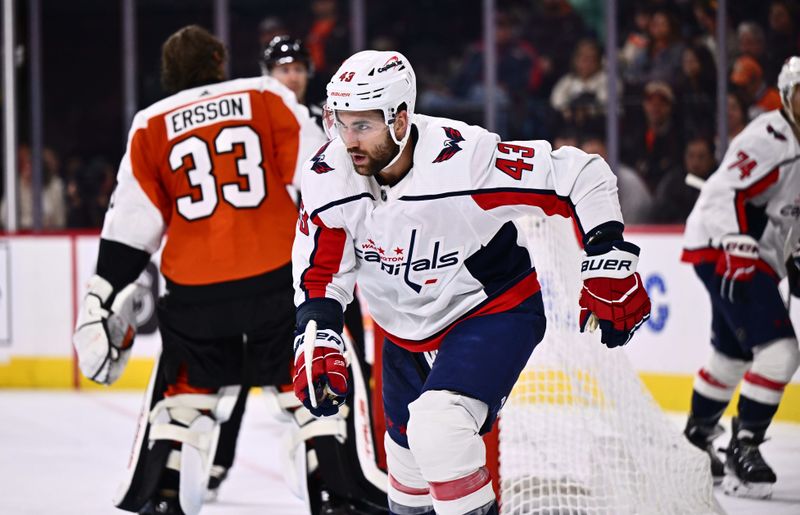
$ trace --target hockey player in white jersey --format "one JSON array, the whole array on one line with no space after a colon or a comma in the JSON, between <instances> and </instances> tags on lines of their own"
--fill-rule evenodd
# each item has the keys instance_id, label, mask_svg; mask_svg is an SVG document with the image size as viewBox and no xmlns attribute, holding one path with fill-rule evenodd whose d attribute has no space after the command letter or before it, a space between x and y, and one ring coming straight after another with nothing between
<instances>
[{"instance_id":1,"label":"hockey player in white jersey","mask_svg":"<svg viewBox=\"0 0 800 515\"><path fill-rule=\"evenodd\" d=\"M610 347L626 344L649 315L650 302L636 269L640 249L622 238L623 226L613 173L602 159L570 147L555 151L544 141L500 142L498 136L474 125L415 114L416 81L410 62L398 52L363 51L346 60L327 86L327 119L333 137L305 165L301 173L303 203L292 252L298 334L295 339L294 392L315 415L328 415L337 412L349 388L341 335L343 307L350 302L356 280L376 322L389 334L383 348L383 394L387 428L385 443L389 472L389 506L393 514L485 514L498 512L481 435L488 431L545 328L545 315L531 250L513 220L531 211L572 218L585 246L580 314L583 325L598 319L603 342Z\"/></svg>"},{"instance_id":2,"label":"hockey player in white jersey","mask_svg":"<svg viewBox=\"0 0 800 515\"><path fill-rule=\"evenodd\" d=\"M769 497L777 476L760 455L759 446L780 402L785 385L790 381L800 362L800 351L787 309L778 291L778 282L788 274L794 279L791 290L797 295L796 273L798 240L800 236L800 71L800 57L791 57L783 66L778 81L783 107L761 115L750 123L732 142L718 169L705 184L686 225L683 260L694 264L697 273L709 292L712 305L712 356L695 378L691 412L685 430L686 438L711 455L712 472L730 494L752 497ZM737 416L732 420L732 433L724 467L714 451L713 440L723 432L718 423L740 380L742 384Z\"/></svg>"}]
</instances>

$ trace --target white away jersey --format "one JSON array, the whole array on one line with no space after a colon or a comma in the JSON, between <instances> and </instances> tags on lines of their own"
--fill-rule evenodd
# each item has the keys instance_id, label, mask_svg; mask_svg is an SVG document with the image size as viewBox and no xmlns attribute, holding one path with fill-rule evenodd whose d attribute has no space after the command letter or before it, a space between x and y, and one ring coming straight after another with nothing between
<instances>
[{"instance_id":1,"label":"white away jersey","mask_svg":"<svg viewBox=\"0 0 800 515\"><path fill-rule=\"evenodd\" d=\"M609 221L622 222L614 174L601 158L567 146L554 152L546 141L500 142L498 136L479 127L452 120L416 115L412 119L417 135L411 171L394 187L381 187L374 178L357 175L341 138L333 139L306 162L301 172L303 202L292 254L296 305L315 298L332 298L345 306L351 301L356 280L373 317L395 343L416 351L433 350L452 323L470 316L508 310L540 290L527 241L514 224L514 219L531 212L572 216L581 234Z\"/></svg>"},{"instance_id":2,"label":"white away jersey","mask_svg":"<svg viewBox=\"0 0 800 515\"><path fill-rule=\"evenodd\" d=\"M731 143L718 169L706 182L692 212L687 220L682 260L694 263L715 261L719 255L720 238L730 234L749 234L759 242L760 268L777 277L786 276L786 249L797 244L800 233L800 145L789 123L778 109L761 115L751 122Z\"/></svg>"}]
</instances>

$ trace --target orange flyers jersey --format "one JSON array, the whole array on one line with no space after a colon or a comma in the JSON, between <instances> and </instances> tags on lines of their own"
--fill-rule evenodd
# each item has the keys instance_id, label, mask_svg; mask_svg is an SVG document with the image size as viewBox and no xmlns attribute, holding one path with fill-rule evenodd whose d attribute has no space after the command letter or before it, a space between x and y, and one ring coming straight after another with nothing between
<instances>
[{"instance_id":1,"label":"orange flyers jersey","mask_svg":"<svg viewBox=\"0 0 800 515\"><path fill-rule=\"evenodd\" d=\"M289 264L298 210L286 189L287 185L295 184L296 171L305 159L325 141L324 135L310 117L306 108L297 103L293 93L272 78L260 77L228 81L181 91L137 113L130 130L126 152L119 167L116 187L103 226L102 237L151 253L158 249L165 233L166 240L161 259L161 272L174 283L186 285L205 285L253 277Z\"/></svg>"}]
</instances>

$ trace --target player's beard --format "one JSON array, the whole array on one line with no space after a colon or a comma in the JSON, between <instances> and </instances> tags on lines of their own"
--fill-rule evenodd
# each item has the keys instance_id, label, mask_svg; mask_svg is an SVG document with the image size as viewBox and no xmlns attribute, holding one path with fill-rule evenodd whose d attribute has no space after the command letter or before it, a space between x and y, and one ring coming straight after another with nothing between
<instances>
[{"instance_id":1,"label":"player's beard","mask_svg":"<svg viewBox=\"0 0 800 515\"><path fill-rule=\"evenodd\" d=\"M354 167L357 173L364 176L375 176L385 168L399 152L399 146L388 136L385 141L377 146L372 152L368 152L356 147L348 148L348 152L362 155L366 158L365 162L358 164L353 161Z\"/></svg>"}]
</instances>

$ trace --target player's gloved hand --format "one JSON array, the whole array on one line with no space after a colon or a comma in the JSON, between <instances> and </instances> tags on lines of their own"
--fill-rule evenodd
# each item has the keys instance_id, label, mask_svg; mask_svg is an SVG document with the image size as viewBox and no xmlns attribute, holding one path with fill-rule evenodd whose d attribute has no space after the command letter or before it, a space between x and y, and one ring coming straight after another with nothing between
<instances>
[{"instance_id":1,"label":"player's gloved hand","mask_svg":"<svg viewBox=\"0 0 800 515\"><path fill-rule=\"evenodd\" d=\"M650 316L651 303L648 295L636 270L640 248L629 242L618 240L617 241L586 245L581 267L581 276L583 283L579 303L581 308L580 317L580 327L581 333L592 324L600 325L601 333L601 342L610 347L625 345L632 337L634 333Z\"/></svg>"},{"instance_id":2,"label":"player's gloved hand","mask_svg":"<svg viewBox=\"0 0 800 515\"><path fill-rule=\"evenodd\" d=\"M718 259L715 270L719 285L720 296L731 303L745 299L747 286L754 276L757 269L756 266L759 259L758 244L756 240L748 235L732 234L723 237L720 241L722 253Z\"/></svg>"},{"instance_id":3,"label":"player's gloved hand","mask_svg":"<svg viewBox=\"0 0 800 515\"><path fill-rule=\"evenodd\" d=\"M345 347L341 335L330 329L321 329L316 331L316 338L313 345L313 353L311 359L311 381L317 407L314 407L309 396L309 382L306 368L308 361L305 354L305 335L301 333L296 336L294 342L294 350L295 354L293 386L295 394L307 409L316 416L331 416L337 413L340 405L344 403L348 392L348 375L347 366L344 356Z\"/></svg>"},{"instance_id":4,"label":"player's gloved hand","mask_svg":"<svg viewBox=\"0 0 800 515\"><path fill-rule=\"evenodd\" d=\"M118 293L110 307L107 303L113 292L112 285L96 274L89 280L87 293L80 308L73 338L73 343L78 356L79 367L84 376L100 384L110 385L117 380L122 373L129 358L132 344L136 333L135 312L139 308L145 289L134 283L127 286Z\"/></svg>"}]
</instances>

